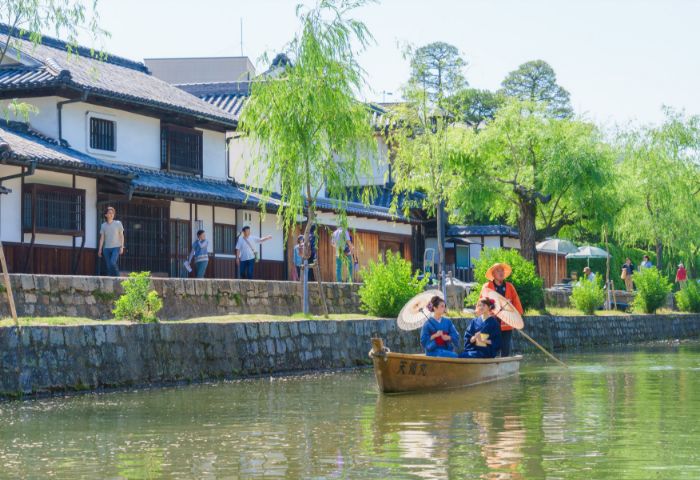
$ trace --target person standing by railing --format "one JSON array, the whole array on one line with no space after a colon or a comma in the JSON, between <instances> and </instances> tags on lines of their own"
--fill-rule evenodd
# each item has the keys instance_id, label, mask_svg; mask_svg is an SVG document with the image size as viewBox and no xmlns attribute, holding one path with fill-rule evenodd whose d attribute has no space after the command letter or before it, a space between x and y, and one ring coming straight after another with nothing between
<instances>
[{"instance_id":1,"label":"person standing by railing","mask_svg":"<svg viewBox=\"0 0 700 480\"><path fill-rule=\"evenodd\" d=\"M107 269L107 275L119 277L120 273L118 266L119 256L124 254L124 229L122 224L119 220L115 220L116 212L115 207L108 206L104 212L105 220L100 227L100 235L98 249L98 257L104 257Z\"/></svg>"}]
</instances>

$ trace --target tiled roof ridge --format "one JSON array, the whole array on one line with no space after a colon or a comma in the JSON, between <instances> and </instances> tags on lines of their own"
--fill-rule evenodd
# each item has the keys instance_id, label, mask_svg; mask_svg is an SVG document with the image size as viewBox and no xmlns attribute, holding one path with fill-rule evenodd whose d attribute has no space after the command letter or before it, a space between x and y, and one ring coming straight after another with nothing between
<instances>
[{"instance_id":1,"label":"tiled roof ridge","mask_svg":"<svg viewBox=\"0 0 700 480\"><path fill-rule=\"evenodd\" d=\"M236 187L238 185L231 179L226 180L194 176L171 171L163 170L140 166L130 165L124 165L130 170L137 174L142 173L165 175L186 180L190 180L195 179L207 183L219 185L228 185Z\"/></svg>"},{"instance_id":2,"label":"tiled roof ridge","mask_svg":"<svg viewBox=\"0 0 700 480\"><path fill-rule=\"evenodd\" d=\"M26 122L7 120L0 120L0 126L4 126L13 131L25 134L55 146L67 148L71 148L67 141L60 142L56 139L48 136L34 129Z\"/></svg>"},{"instance_id":3,"label":"tiled roof ridge","mask_svg":"<svg viewBox=\"0 0 700 480\"><path fill-rule=\"evenodd\" d=\"M71 45L67 42L47 35L41 34L41 44L49 47L71 52L80 56L93 59L100 58L104 62L139 71L147 74L151 73L147 66L140 62L121 57L80 45ZM0 34L11 35L22 40L29 41L29 33L20 29L14 28L4 23L0 23Z\"/></svg>"}]
</instances>

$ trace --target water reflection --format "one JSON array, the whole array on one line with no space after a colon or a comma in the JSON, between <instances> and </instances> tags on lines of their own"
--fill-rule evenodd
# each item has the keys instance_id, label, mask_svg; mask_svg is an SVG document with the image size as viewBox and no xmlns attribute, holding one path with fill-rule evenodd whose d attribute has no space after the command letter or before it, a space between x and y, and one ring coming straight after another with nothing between
<instances>
[{"instance_id":1,"label":"water reflection","mask_svg":"<svg viewBox=\"0 0 700 480\"><path fill-rule=\"evenodd\" d=\"M566 361L573 366L568 370L529 360L518 377L465 390L389 397L377 395L371 371L259 380L146 391L90 395L23 402L0 403L0 478L400 478L519 479L564 478L569 479L700 478L700 440L696 418L700 402L700 349L697 345L571 356Z\"/></svg>"}]
</instances>

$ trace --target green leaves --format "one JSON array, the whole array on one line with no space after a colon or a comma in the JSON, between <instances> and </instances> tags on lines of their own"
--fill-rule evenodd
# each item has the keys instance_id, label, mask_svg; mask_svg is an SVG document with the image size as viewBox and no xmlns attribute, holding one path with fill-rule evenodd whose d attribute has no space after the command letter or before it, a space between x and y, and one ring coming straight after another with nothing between
<instances>
[{"instance_id":1,"label":"green leaves","mask_svg":"<svg viewBox=\"0 0 700 480\"><path fill-rule=\"evenodd\" d=\"M418 280L418 272L412 273L411 263L405 260L397 253L386 251L386 261L371 262L359 272L364 282L359 291L362 309L374 316L385 317L396 317L404 305L414 296L422 291L427 283L428 277Z\"/></svg>"},{"instance_id":2,"label":"green leaves","mask_svg":"<svg viewBox=\"0 0 700 480\"><path fill-rule=\"evenodd\" d=\"M253 83L251 95L241 115L240 129L256 146L252 164L244 183L259 185L266 196L277 190L282 196L279 214L288 232L305 212L307 203L313 212L316 199L325 189L326 195L338 199L337 206L343 224L344 206L348 199L347 186L359 184L361 175L371 171L371 158L378 148L372 130L370 113L366 106L356 100L355 95L364 83L363 72L356 60L357 46L361 51L372 39L363 23L346 17L350 11L365 2L332 1L326 0L308 12L298 9L301 31L287 47L292 64L260 76Z\"/></svg>"},{"instance_id":3,"label":"green leaves","mask_svg":"<svg viewBox=\"0 0 700 480\"><path fill-rule=\"evenodd\" d=\"M605 300L605 293L599 282L592 282L584 278L574 288L570 300L573 306L577 309L588 315L594 314L595 310L602 306Z\"/></svg>"},{"instance_id":4,"label":"green leaves","mask_svg":"<svg viewBox=\"0 0 700 480\"><path fill-rule=\"evenodd\" d=\"M645 313L653 313L665 304L667 298L672 289L672 285L667 278L660 273L658 269L652 268L648 268L634 274L632 278L637 289L637 294L633 302L635 308Z\"/></svg>"},{"instance_id":5,"label":"green leaves","mask_svg":"<svg viewBox=\"0 0 700 480\"><path fill-rule=\"evenodd\" d=\"M157 322L157 312L162 309L163 303L159 296L155 290L150 290L150 272L131 272L128 279L122 282L124 293L117 299L113 313L118 320L126 320L144 323L150 323Z\"/></svg>"},{"instance_id":6,"label":"green leaves","mask_svg":"<svg viewBox=\"0 0 700 480\"><path fill-rule=\"evenodd\" d=\"M534 264L524 259L517 250L485 248L482 252L474 267L474 280L481 285L488 281L485 276L486 271L495 263L506 263L512 267L512 275L506 280L515 286L524 309L542 307L544 303L543 290L543 280L535 272ZM478 299L482 288L478 287L469 294L468 301L473 305Z\"/></svg>"}]
</instances>

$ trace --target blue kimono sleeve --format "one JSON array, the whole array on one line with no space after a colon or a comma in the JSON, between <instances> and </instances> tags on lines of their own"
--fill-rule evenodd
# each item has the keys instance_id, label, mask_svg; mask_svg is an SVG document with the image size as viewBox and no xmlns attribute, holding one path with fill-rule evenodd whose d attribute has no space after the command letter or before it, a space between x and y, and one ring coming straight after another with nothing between
<instances>
[{"instance_id":1,"label":"blue kimono sleeve","mask_svg":"<svg viewBox=\"0 0 700 480\"><path fill-rule=\"evenodd\" d=\"M470 344L470 340L471 338L478 330L476 326L477 322L477 319L473 319L469 324L466 331L465 330L464 341L465 348Z\"/></svg>"},{"instance_id":2,"label":"blue kimono sleeve","mask_svg":"<svg viewBox=\"0 0 700 480\"><path fill-rule=\"evenodd\" d=\"M420 342L424 349L428 352L433 351L437 346L436 342L430 338L433 333L435 333L430 327L430 320L423 325L421 331Z\"/></svg>"},{"instance_id":3,"label":"blue kimono sleeve","mask_svg":"<svg viewBox=\"0 0 700 480\"><path fill-rule=\"evenodd\" d=\"M450 325L449 334L451 338L452 348L454 349L458 349L459 347L459 334L454 325L450 320Z\"/></svg>"}]
</instances>

